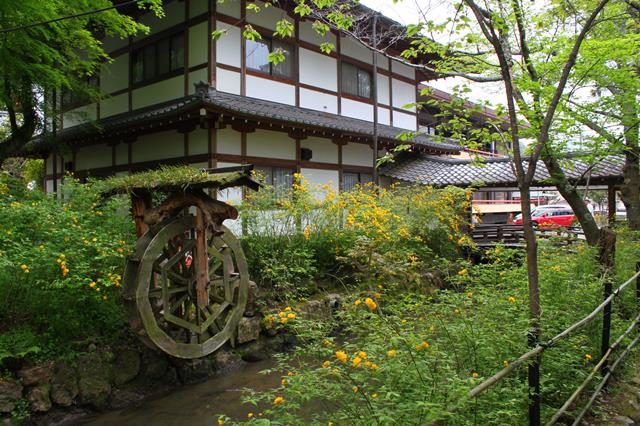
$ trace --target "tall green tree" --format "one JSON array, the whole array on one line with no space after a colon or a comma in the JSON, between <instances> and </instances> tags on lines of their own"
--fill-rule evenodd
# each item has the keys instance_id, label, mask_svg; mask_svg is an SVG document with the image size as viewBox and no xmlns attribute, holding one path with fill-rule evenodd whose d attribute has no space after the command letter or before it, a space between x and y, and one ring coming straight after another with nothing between
<instances>
[{"instance_id":1,"label":"tall green tree","mask_svg":"<svg viewBox=\"0 0 640 426\"><path fill-rule=\"evenodd\" d=\"M626 207L628 224L633 229L640 229L640 109L638 105L640 101L640 2L631 0L615 3L607 12L607 19L598 26L587 41L578 61L575 74L572 79L576 99L568 99L564 110L569 128L587 128L585 139L591 151L609 153L614 152L623 153L625 160L623 171L624 181L621 187L621 197Z\"/></svg>"},{"instance_id":2,"label":"tall green tree","mask_svg":"<svg viewBox=\"0 0 640 426\"><path fill-rule=\"evenodd\" d=\"M0 3L0 110L6 111L11 131L0 142L0 160L20 153L36 133L44 129L45 118L52 118L54 113L50 107L52 97L66 91L93 97L99 97L98 91L89 84L89 79L96 75L101 64L110 60L100 41L104 36L126 37L148 29L123 11L134 12L137 8L152 9L158 16L162 14L162 0L117 1L101 0L5 0Z\"/></svg>"}]
</instances>

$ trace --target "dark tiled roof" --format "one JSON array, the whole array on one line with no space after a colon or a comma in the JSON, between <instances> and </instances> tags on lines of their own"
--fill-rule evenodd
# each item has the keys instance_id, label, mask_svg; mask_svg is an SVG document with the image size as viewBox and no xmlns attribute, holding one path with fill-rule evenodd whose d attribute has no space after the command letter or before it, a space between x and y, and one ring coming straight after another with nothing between
<instances>
[{"instance_id":1,"label":"dark tiled roof","mask_svg":"<svg viewBox=\"0 0 640 426\"><path fill-rule=\"evenodd\" d=\"M280 121L289 124L333 130L359 136L373 136L373 122L323 112L305 108L295 107L289 105L210 90L209 92L203 95L205 102L215 109L220 109L234 113L248 116L254 118L261 118ZM423 146L443 151L459 152L461 148L451 140L446 143L440 143L428 135L421 134L413 138L410 142ZM394 140L398 135L407 130L384 125L378 125L378 132L381 139Z\"/></svg>"},{"instance_id":2,"label":"dark tiled roof","mask_svg":"<svg viewBox=\"0 0 640 426\"><path fill-rule=\"evenodd\" d=\"M86 123L71 127L58 132L57 138L64 140L77 140L85 137L106 134L114 135L126 133L129 126L141 126L161 120L167 121L175 117L177 122L179 116L186 112L198 111L201 107L214 112L256 120L269 120L295 127L297 126L322 130L333 130L337 133L361 137L371 137L373 133L373 126L371 122L299 107L253 98L230 94L200 87L199 94L178 99L168 102L102 119L94 123ZM462 148L452 141L442 143L427 135L419 135L407 142L443 153L457 153ZM392 141L405 130L379 124L379 135L381 140ZM44 138L35 139L32 147L36 148L39 143L44 142Z\"/></svg>"},{"instance_id":3,"label":"dark tiled roof","mask_svg":"<svg viewBox=\"0 0 640 426\"><path fill-rule=\"evenodd\" d=\"M381 171L381 174L398 180L421 183L426 185L439 186L453 185L458 186L468 186L476 184L483 186L501 186L512 187L517 186L512 162L508 158L492 159L487 159L482 162L460 159L454 159L425 155L405 156ZM592 164L574 154L562 159L561 163L568 178L573 181L579 180L585 182L587 178L594 184L621 179L624 159L621 155L614 155L598 160ZM549 184L550 177L544 164L540 161L537 166L533 184L537 186L545 186ZM525 161L525 171L527 166Z\"/></svg>"}]
</instances>

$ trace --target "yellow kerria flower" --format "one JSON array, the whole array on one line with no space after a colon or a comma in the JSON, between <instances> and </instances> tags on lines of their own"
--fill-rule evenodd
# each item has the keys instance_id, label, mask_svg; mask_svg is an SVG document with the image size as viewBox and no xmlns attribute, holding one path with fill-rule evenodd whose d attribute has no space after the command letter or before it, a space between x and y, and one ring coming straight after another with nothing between
<instances>
[{"instance_id":1,"label":"yellow kerria flower","mask_svg":"<svg viewBox=\"0 0 640 426\"><path fill-rule=\"evenodd\" d=\"M509 296L507 300L508 300L509 303L514 303L516 302L516 298L512 296Z\"/></svg>"},{"instance_id":2,"label":"yellow kerria flower","mask_svg":"<svg viewBox=\"0 0 640 426\"><path fill-rule=\"evenodd\" d=\"M367 356L366 352L362 351L360 351L360 353L359 351L357 355L361 358L366 360Z\"/></svg>"},{"instance_id":3,"label":"yellow kerria flower","mask_svg":"<svg viewBox=\"0 0 640 426\"><path fill-rule=\"evenodd\" d=\"M354 386L352 389L354 393L358 393L359 389L357 386Z\"/></svg>"},{"instance_id":4,"label":"yellow kerria flower","mask_svg":"<svg viewBox=\"0 0 640 426\"><path fill-rule=\"evenodd\" d=\"M585 354L585 360L588 362L592 361L593 358L591 354Z\"/></svg>"},{"instance_id":5,"label":"yellow kerria flower","mask_svg":"<svg viewBox=\"0 0 640 426\"><path fill-rule=\"evenodd\" d=\"M333 345L333 342L327 339L325 339L323 343L326 345Z\"/></svg>"},{"instance_id":6,"label":"yellow kerria flower","mask_svg":"<svg viewBox=\"0 0 640 426\"><path fill-rule=\"evenodd\" d=\"M475 379L479 377L479 374L477 372L473 372L472 375L473 378Z\"/></svg>"},{"instance_id":7,"label":"yellow kerria flower","mask_svg":"<svg viewBox=\"0 0 640 426\"><path fill-rule=\"evenodd\" d=\"M354 303L354 305L358 306L359 305L363 302L359 299L357 299Z\"/></svg>"},{"instance_id":8,"label":"yellow kerria flower","mask_svg":"<svg viewBox=\"0 0 640 426\"><path fill-rule=\"evenodd\" d=\"M291 312L292 310L292 308L290 307L286 307L284 311L287 312Z\"/></svg>"},{"instance_id":9,"label":"yellow kerria flower","mask_svg":"<svg viewBox=\"0 0 640 426\"><path fill-rule=\"evenodd\" d=\"M329 368L331 364L331 362L327 360L325 361L324 361L323 365L322 363L323 368Z\"/></svg>"},{"instance_id":10,"label":"yellow kerria flower","mask_svg":"<svg viewBox=\"0 0 640 426\"><path fill-rule=\"evenodd\" d=\"M286 379L282 379L281 381L281 385L284 386L288 383L287 382Z\"/></svg>"},{"instance_id":11,"label":"yellow kerria flower","mask_svg":"<svg viewBox=\"0 0 640 426\"><path fill-rule=\"evenodd\" d=\"M288 318L281 318L280 321L280 323L285 324L287 324L288 320Z\"/></svg>"},{"instance_id":12,"label":"yellow kerria flower","mask_svg":"<svg viewBox=\"0 0 640 426\"><path fill-rule=\"evenodd\" d=\"M278 396L274 399L273 404L277 406L281 405L284 402L284 398L280 396Z\"/></svg>"},{"instance_id":13,"label":"yellow kerria flower","mask_svg":"<svg viewBox=\"0 0 640 426\"><path fill-rule=\"evenodd\" d=\"M392 358L394 358L395 357L397 353L396 350L392 349L392 350L387 351L387 357Z\"/></svg>"},{"instance_id":14,"label":"yellow kerria flower","mask_svg":"<svg viewBox=\"0 0 640 426\"><path fill-rule=\"evenodd\" d=\"M370 298L366 298L365 301L365 303L369 309L373 311L374 310L377 308L377 303L375 302Z\"/></svg>"},{"instance_id":15,"label":"yellow kerria flower","mask_svg":"<svg viewBox=\"0 0 640 426\"><path fill-rule=\"evenodd\" d=\"M375 393L371 395L373 399L374 398L375 399L379 397L380 396L376 393Z\"/></svg>"},{"instance_id":16,"label":"yellow kerria flower","mask_svg":"<svg viewBox=\"0 0 640 426\"><path fill-rule=\"evenodd\" d=\"M560 266L556 265L554 266L552 266L551 269L552 270L555 272L560 272L561 268Z\"/></svg>"},{"instance_id":17,"label":"yellow kerria flower","mask_svg":"<svg viewBox=\"0 0 640 426\"><path fill-rule=\"evenodd\" d=\"M458 273L459 276L465 276L468 272L469 271L465 268L461 270Z\"/></svg>"},{"instance_id":18,"label":"yellow kerria flower","mask_svg":"<svg viewBox=\"0 0 640 426\"><path fill-rule=\"evenodd\" d=\"M506 360L504 360L503 363L503 367L505 367L505 368L509 366L509 362Z\"/></svg>"},{"instance_id":19,"label":"yellow kerria flower","mask_svg":"<svg viewBox=\"0 0 640 426\"><path fill-rule=\"evenodd\" d=\"M468 292L467 295L468 298L472 298L473 296L473 292Z\"/></svg>"},{"instance_id":20,"label":"yellow kerria flower","mask_svg":"<svg viewBox=\"0 0 640 426\"><path fill-rule=\"evenodd\" d=\"M247 417L250 419L254 417L254 413L251 412L247 414Z\"/></svg>"},{"instance_id":21,"label":"yellow kerria flower","mask_svg":"<svg viewBox=\"0 0 640 426\"><path fill-rule=\"evenodd\" d=\"M287 316L288 319L294 319L296 318L296 314L294 313L289 313Z\"/></svg>"},{"instance_id":22,"label":"yellow kerria flower","mask_svg":"<svg viewBox=\"0 0 640 426\"><path fill-rule=\"evenodd\" d=\"M224 420L222 418L218 418L217 422L218 426L224 426L225 424Z\"/></svg>"},{"instance_id":23,"label":"yellow kerria flower","mask_svg":"<svg viewBox=\"0 0 640 426\"><path fill-rule=\"evenodd\" d=\"M337 359L343 363L346 363L348 359L348 358L347 354L343 351L337 351L335 354Z\"/></svg>"},{"instance_id":24,"label":"yellow kerria flower","mask_svg":"<svg viewBox=\"0 0 640 426\"><path fill-rule=\"evenodd\" d=\"M25 264L23 264L20 266L22 270L24 270L28 269L28 266Z\"/></svg>"},{"instance_id":25,"label":"yellow kerria flower","mask_svg":"<svg viewBox=\"0 0 640 426\"><path fill-rule=\"evenodd\" d=\"M96 286L96 282L93 282L93 281L89 283L89 287L91 288L95 288Z\"/></svg>"},{"instance_id":26,"label":"yellow kerria flower","mask_svg":"<svg viewBox=\"0 0 640 426\"><path fill-rule=\"evenodd\" d=\"M359 357L355 357L352 362L352 366L355 367L359 367L362 361L363 360Z\"/></svg>"},{"instance_id":27,"label":"yellow kerria flower","mask_svg":"<svg viewBox=\"0 0 640 426\"><path fill-rule=\"evenodd\" d=\"M282 318L286 317L287 314L284 312L279 312L278 315L281 319Z\"/></svg>"},{"instance_id":28,"label":"yellow kerria flower","mask_svg":"<svg viewBox=\"0 0 640 426\"><path fill-rule=\"evenodd\" d=\"M430 346L428 342L424 341L419 344L415 346L415 349L419 351L419 350L423 350L428 348Z\"/></svg>"}]
</instances>

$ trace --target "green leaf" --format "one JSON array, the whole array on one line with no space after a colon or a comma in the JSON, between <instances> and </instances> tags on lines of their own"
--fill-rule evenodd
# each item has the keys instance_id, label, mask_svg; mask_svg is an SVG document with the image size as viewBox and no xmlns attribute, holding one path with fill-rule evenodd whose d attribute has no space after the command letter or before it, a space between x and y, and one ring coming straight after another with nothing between
<instances>
[{"instance_id":1,"label":"green leaf","mask_svg":"<svg viewBox=\"0 0 640 426\"><path fill-rule=\"evenodd\" d=\"M329 54L335 50L335 45L332 43L328 42L324 42L319 45L321 51L326 54Z\"/></svg>"},{"instance_id":2,"label":"green leaf","mask_svg":"<svg viewBox=\"0 0 640 426\"><path fill-rule=\"evenodd\" d=\"M285 19L276 22L276 30L273 34L282 37L280 38L292 37L294 30L294 24L289 21Z\"/></svg>"},{"instance_id":3,"label":"green leaf","mask_svg":"<svg viewBox=\"0 0 640 426\"><path fill-rule=\"evenodd\" d=\"M250 24L246 24L243 30L243 37L248 40L254 41L259 40L263 39L262 38L261 34L256 31Z\"/></svg>"},{"instance_id":4,"label":"green leaf","mask_svg":"<svg viewBox=\"0 0 640 426\"><path fill-rule=\"evenodd\" d=\"M228 29L222 29L220 30L216 30L211 33L211 36L214 41L215 41L219 40L222 36L227 34L228 33Z\"/></svg>"}]
</instances>

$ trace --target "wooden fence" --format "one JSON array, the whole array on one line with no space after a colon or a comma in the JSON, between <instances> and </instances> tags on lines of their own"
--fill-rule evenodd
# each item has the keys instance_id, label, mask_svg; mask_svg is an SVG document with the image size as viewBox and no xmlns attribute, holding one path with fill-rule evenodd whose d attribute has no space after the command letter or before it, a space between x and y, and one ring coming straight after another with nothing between
<instances>
[{"instance_id":1,"label":"wooden fence","mask_svg":"<svg viewBox=\"0 0 640 426\"><path fill-rule=\"evenodd\" d=\"M474 228L470 231L470 235L478 247L484 248L499 245L507 247L524 247L525 245L523 225L499 224L476 224ZM537 238L547 239L556 238L564 244L570 244L578 240L584 240L584 232L579 228L563 228L559 227L553 228L545 228L537 227L536 232Z\"/></svg>"},{"instance_id":2,"label":"wooden fence","mask_svg":"<svg viewBox=\"0 0 640 426\"><path fill-rule=\"evenodd\" d=\"M599 373L603 376L592 394L574 420L573 425L578 425L610 378L615 370L622 362L630 352L640 341L640 335L636 336L624 349L613 363L610 363L612 356L624 341L640 324L640 313L633 319L628 328L610 345L611 323L611 309L615 298L632 283L636 282L636 297L640 305L640 261L636 266L636 273L612 292L605 289L605 300L589 314L549 340L538 345L471 390L468 396L473 399L507 376L516 369L542 354L546 350L553 347L559 342L596 319L599 313L603 311L602 351L598 362L588 376L569 398L563 404L546 424L547 426L554 425L568 411L571 406ZM539 395L530 393L529 425L536 426L540 425L540 415L541 407ZM536 370L538 384L540 379L540 369Z\"/></svg>"}]
</instances>

